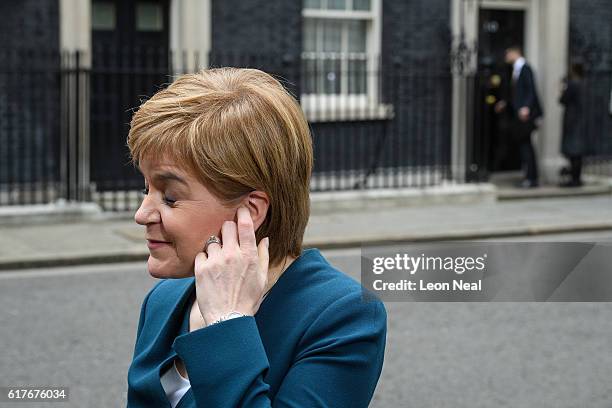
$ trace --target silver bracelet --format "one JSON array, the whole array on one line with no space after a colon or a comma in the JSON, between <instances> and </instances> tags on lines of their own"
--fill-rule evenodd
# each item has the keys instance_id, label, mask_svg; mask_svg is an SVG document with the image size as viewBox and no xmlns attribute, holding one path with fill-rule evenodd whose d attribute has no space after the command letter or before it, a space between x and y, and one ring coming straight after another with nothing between
<instances>
[{"instance_id":1,"label":"silver bracelet","mask_svg":"<svg viewBox=\"0 0 612 408\"><path fill-rule=\"evenodd\" d=\"M207 325L207 327L223 321L229 320L234 318L243 317L247 315L234 311L231 312L224 316L222 316L218 319Z\"/></svg>"}]
</instances>

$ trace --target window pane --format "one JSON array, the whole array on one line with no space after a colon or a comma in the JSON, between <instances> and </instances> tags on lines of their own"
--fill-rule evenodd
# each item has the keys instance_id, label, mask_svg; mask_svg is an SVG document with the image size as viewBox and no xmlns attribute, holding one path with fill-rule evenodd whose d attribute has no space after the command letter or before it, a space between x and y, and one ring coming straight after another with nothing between
<instances>
[{"instance_id":1,"label":"window pane","mask_svg":"<svg viewBox=\"0 0 612 408\"><path fill-rule=\"evenodd\" d=\"M109 2L93 1L91 12L92 10L91 22L93 30L114 30L116 25L115 10L115 6L113 3Z\"/></svg>"},{"instance_id":2,"label":"window pane","mask_svg":"<svg viewBox=\"0 0 612 408\"><path fill-rule=\"evenodd\" d=\"M303 27L304 32L303 35L303 50L307 52L313 52L317 51L316 46L317 46L316 42L317 30L317 20L311 19L305 19Z\"/></svg>"},{"instance_id":3,"label":"window pane","mask_svg":"<svg viewBox=\"0 0 612 408\"><path fill-rule=\"evenodd\" d=\"M321 0L305 0L304 3L304 8L311 9L320 9L321 7Z\"/></svg>"},{"instance_id":4,"label":"window pane","mask_svg":"<svg viewBox=\"0 0 612 408\"><path fill-rule=\"evenodd\" d=\"M142 2L137 3L136 18L136 27L138 31L163 31L163 9L161 4Z\"/></svg>"},{"instance_id":5,"label":"window pane","mask_svg":"<svg viewBox=\"0 0 612 408\"><path fill-rule=\"evenodd\" d=\"M366 94L367 86L366 79L367 81L367 64L366 60L350 60L348 64L348 94Z\"/></svg>"},{"instance_id":6,"label":"window pane","mask_svg":"<svg viewBox=\"0 0 612 408\"><path fill-rule=\"evenodd\" d=\"M303 84L304 84L302 92L306 94L313 94L317 92L317 72L316 59L302 59L302 70Z\"/></svg>"},{"instance_id":7,"label":"window pane","mask_svg":"<svg viewBox=\"0 0 612 408\"><path fill-rule=\"evenodd\" d=\"M353 8L354 10L365 11L370 11L371 9L371 1L369 0L353 0Z\"/></svg>"},{"instance_id":8,"label":"window pane","mask_svg":"<svg viewBox=\"0 0 612 408\"><path fill-rule=\"evenodd\" d=\"M342 20L328 20L326 21L322 21L320 24L323 30L323 52L338 52L342 51Z\"/></svg>"},{"instance_id":9,"label":"window pane","mask_svg":"<svg viewBox=\"0 0 612 408\"><path fill-rule=\"evenodd\" d=\"M366 21L349 21L347 26L348 32L348 52L366 52Z\"/></svg>"},{"instance_id":10,"label":"window pane","mask_svg":"<svg viewBox=\"0 0 612 408\"><path fill-rule=\"evenodd\" d=\"M323 62L323 70L322 74L323 78L323 93L328 94L340 94L341 80L340 74L341 72L341 63L339 59L324 59Z\"/></svg>"},{"instance_id":11,"label":"window pane","mask_svg":"<svg viewBox=\"0 0 612 408\"><path fill-rule=\"evenodd\" d=\"M328 9L337 10L346 10L346 0L327 0L327 7Z\"/></svg>"}]
</instances>

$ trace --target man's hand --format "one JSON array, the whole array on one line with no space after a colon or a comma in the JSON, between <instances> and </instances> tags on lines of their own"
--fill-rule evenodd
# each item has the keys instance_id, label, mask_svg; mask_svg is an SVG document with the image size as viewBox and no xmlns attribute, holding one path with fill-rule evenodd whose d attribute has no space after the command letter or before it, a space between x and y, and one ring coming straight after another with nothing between
<instances>
[{"instance_id":1,"label":"man's hand","mask_svg":"<svg viewBox=\"0 0 612 408\"><path fill-rule=\"evenodd\" d=\"M499 114L500 113L504 111L506 107L506 103L504 100L500 100L495 104L494 111Z\"/></svg>"},{"instance_id":2,"label":"man's hand","mask_svg":"<svg viewBox=\"0 0 612 408\"><path fill-rule=\"evenodd\" d=\"M524 122L526 122L529 120L530 116L530 111L529 107L523 107L519 109L518 115L520 120Z\"/></svg>"}]
</instances>

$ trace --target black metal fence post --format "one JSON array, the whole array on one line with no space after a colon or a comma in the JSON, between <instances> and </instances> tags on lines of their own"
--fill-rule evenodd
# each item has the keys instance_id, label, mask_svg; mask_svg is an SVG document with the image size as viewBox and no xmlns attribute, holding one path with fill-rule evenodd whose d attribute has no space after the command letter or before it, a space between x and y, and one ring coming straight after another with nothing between
<instances>
[{"instance_id":1,"label":"black metal fence post","mask_svg":"<svg viewBox=\"0 0 612 408\"><path fill-rule=\"evenodd\" d=\"M80 164L81 158L81 149L83 120L81 104L87 104L82 95L82 85L80 67L82 55L80 51L73 52L63 52L61 72L61 102L62 118L61 122L60 173L60 190L59 197L67 201L80 201L80 172L83 168Z\"/></svg>"}]
</instances>

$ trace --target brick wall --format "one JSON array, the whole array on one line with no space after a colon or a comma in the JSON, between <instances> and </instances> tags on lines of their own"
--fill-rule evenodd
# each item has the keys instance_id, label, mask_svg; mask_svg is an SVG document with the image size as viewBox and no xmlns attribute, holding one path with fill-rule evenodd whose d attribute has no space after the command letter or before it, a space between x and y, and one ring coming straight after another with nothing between
<instances>
[{"instance_id":1,"label":"brick wall","mask_svg":"<svg viewBox=\"0 0 612 408\"><path fill-rule=\"evenodd\" d=\"M211 61L212 65L248 66L262 69L285 79L288 87L295 95L299 95L299 67L302 44L302 2L294 0L212 0L212 40Z\"/></svg>"},{"instance_id":2,"label":"brick wall","mask_svg":"<svg viewBox=\"0 0 612 408\"><path fill-rule=\"evenodd\" d=\"M383 0L382 62L384 71L394 73L400 82L390 87L396 94L396 104L395 143L390 143L385 154L388 159L399 156L401 160L401 165L428 165L432 163L450 163L451 113L451 82L449 62L450 44L450 0Z\"/></svg>"},{"instance_id":3,"label":"brick wall","mask_svg":"<svg viewBox=\"0 0 612 408\"><path fill-rule=\"evenodd\" d=\"M21 0L19 1L0 1L0 13L3 17L3 22L0 26L0 36L2 46L14 47L18 46L23 47L29 47L37 49L58 49L59 45L59 9L58 0Z\"/></svg>"},{"instance_id":4,"label":"brick wall","mask_svg":"<svg viewBox=\"0 0 612 408\"><path fill-rule=\"evenodd\" d=\"M612 114L609 113L612 83L612 1L606 0L570 0L570 57L584 62L586 67L584 104L587 116L585 133L592 155L612 155Z\"/></svg>"},{"instance_id":5,"label":"brick wall","mask_svg":"<svg viewBox=\"0 0 612 408\"><path fill-rule=\"evenodd\" d=\"M599 62L609 65L612 61L610 57L612 53L612 2L608 0L570 0L570 55L578 55L588 52L599 52L606 53L608 57Z\"/></svg>"},{"instance_id":6,"label":"brick wall","mask_svg":"<svg viewBox=\"0 0 612 408\"><path fill-rule=\"evenodd\" d=\"M0 183L17 183L57 179L59 168L56 157L59 146L59 78L57 72L59 65L59 59L56 53L59 48L59 5L57 0L0 1L0 13L3 17L3 22L0 26L0 104Z\"/></svg>"}]
</instances>

